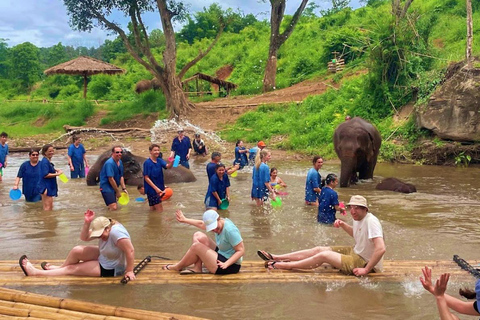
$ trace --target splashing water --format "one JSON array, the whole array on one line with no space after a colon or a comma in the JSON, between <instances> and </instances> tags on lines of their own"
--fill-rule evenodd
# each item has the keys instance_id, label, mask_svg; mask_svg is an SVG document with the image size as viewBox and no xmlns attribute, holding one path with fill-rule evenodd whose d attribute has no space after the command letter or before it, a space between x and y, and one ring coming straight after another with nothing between
<instances>
[{"instance_id":1,"label":"splashing water","mask_svg":"<svg viewBox=\"0 0 480 320\"><path fill-rule=\"evenodd\" d=\"M415 276L412 275L407 278L403 280L401 284L404 290L404 295L408 297L418 297L427 291L425 291L421 283Z\"/></svg>"},{"instance_id":2,"label":"splashing water","mask_svg":"<svg viewBox=\"0 0 480 320\"><path fill-rule=\"evenodd\" d=\"M204 140L208 140L210 143L210 145L215 144L216 149L220 148L223 153L226 148L222 145L226 142L213 132L207 131L191 123L187 120L185 120L178 122L174 119L166 120L165 118L161 120L157 120L154 125L150 130L151 134L151 142L158 142L162 140L166 140L166 136L169 132L176 131L181 128L185 130L185 129L189 129L194 132L200 134Z\"/></svg>"}]
</instances>

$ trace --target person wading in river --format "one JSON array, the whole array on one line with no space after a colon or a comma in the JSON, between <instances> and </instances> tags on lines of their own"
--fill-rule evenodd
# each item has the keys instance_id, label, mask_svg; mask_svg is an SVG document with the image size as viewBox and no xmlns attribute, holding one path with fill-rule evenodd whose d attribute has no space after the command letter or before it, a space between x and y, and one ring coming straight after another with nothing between
<instances>
[{"instance_id":1,"label":"person wading in river","mask_svg":"<svg viewBox=\"0 0 480 320\"><path fill-rule=\"evenodd\" d=\"M262 259L266 260L265 267L269 269L311 269L319 267L324 263L327 263L347 274L352 274L356 276L363 276L371 272L379 272L383 271L382 265L384 253L386 252L382 228L378 219L373 214L368 212L367 200L362 196L356 195L351 197L350 201L348 204L353 220L353 227L341 220L337 219L333 225L337 228L341 228L355 239L355 247L345 246L319 247L290 253L281 255L274 255L262 250L257 252Z\"/></svg>"}]
</instances>

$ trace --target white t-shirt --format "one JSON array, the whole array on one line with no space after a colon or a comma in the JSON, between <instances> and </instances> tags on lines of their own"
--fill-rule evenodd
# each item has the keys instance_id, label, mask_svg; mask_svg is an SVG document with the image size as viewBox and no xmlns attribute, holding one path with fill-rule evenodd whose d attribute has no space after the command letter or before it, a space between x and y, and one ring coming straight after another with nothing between
<instances>
[{"instance_id":1,"label":"white t-shirt","mask_svg":"<svg viewBox=\"0 0 480 320\"><path fill-rule=\"evenodd\" d=\"M382 227L377 217L376 217L370 212L360 221L353 221L353 234L355 242L354 252L362 257L367 263L371 258L375 250L373 239L379 237L383 238L383 234ZM383 271L383 256L374 268L375 272L379 272Z\"/></svg>"},{"instance_id":2,"label":"white t-shirt","mask_svg":"<svg viewBox=\"0 0 480 320\"><path fill-rule=\"evenodd\" d=\"M107 242L102 240L103 239L99 239L99 247L100 255L98 259L101 266L105 269L110 270L115 269L115 276L121 275L125 272L126 266L126 258L125 254L121 249L116 246L118 240L126 238L130 239L129 234L122 224L117 223L112 226Z\"/></svg>"}]
</instances>

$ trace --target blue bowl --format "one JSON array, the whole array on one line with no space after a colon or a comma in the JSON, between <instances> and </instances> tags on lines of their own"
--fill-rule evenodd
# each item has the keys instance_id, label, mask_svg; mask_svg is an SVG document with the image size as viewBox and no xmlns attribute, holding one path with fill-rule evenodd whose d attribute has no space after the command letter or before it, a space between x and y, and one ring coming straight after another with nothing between
<instances>
[{"instance_id":1,"label":"blue bowl","mask_svg":"<svg viewBox=\"0 0 480 320\"><path fill-rule=\"evenodd\" d=\"M19 200L21 198L22 194L20 190L18 189L11 189L9 193L10 198L13 200Z\"/></svg>"}]
</instances>

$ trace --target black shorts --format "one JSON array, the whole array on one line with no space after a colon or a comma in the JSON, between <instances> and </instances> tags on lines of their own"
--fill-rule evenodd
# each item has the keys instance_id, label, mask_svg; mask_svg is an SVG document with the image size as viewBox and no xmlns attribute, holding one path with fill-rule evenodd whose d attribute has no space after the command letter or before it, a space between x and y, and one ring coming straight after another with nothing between
<instances>
[{"instance_id":1,"label":"black shorts","mask_svg":"<svg viewBox=\"0 0 480 320\"><path fill-rule=\"evenodd\" d=\"M114 277L115 275L115 270L113 269L107 269L103 268L101 264L99 263L100 268L101 272L100 277Z\"/></svg>"},{"instance_id":2,"label":"black shorts","mask_svg":"<svg viewBox=\"0 0 480 320\"><path fill-rule=\"evenodd\" d=\"M235 263L225 269L218 267L215 273L215 274L220 275L231 274L235 274L239 272L242 265L236 264ZM222 262L226 262L228 259L222 255L218 253L217 260L219 260ZM218 251L218 248L215 250Z\"/></svg>"}]
</instances>

